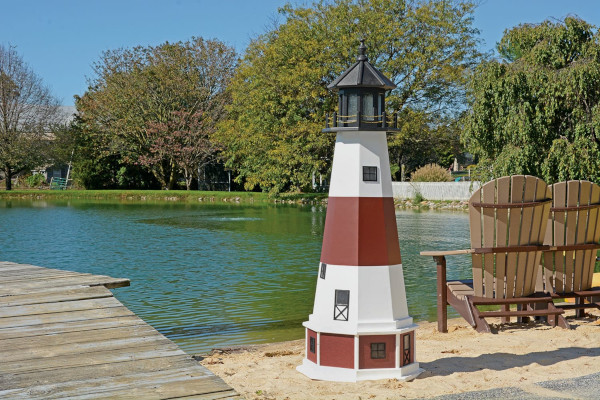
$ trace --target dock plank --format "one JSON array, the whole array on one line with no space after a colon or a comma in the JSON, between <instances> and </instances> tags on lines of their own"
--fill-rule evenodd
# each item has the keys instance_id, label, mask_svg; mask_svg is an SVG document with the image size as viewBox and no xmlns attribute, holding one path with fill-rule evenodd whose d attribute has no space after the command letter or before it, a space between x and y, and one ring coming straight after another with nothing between
<instances>
[{"instance_id":1,"label":"dock plank","mask_svg":"<svg viewBox=\"0 0 600 400\"><path fill-rule=\"evenodd\" d=\"M79 287L57 290L45 290L18 295L0 297L0 307L5 306L25 305L62 302L112 297L114 295L109 290L102 286L89 287L79 286Z\"/></svg>"},{"instance_id":2,"label":"dock plank","mask_svg":"<svg viewBox=\"0 0 600 400\"><path fill-rule=\"evenodd\" d=\"M112 339L132 337L142 337L152 335L160 335L155 329L146 324L140 324L136 326L115 327L99 330L63 333L52 340L52 346L75 343L96 342ZM9 339L0 340L0 353L13 350L35 349L48 345L49 338L45 336L26 337L20 337Z\"/></svg>"},{"instance_id":3,"label":"dock plank","mask_svg":"<svg viewBox=\"0 0 600 400\"><path fill-rule=\"evenodd\" d=\"M8 363L17 361L34 360L38 361L45 358L56 358L74 355L82 357L87 357L89 353L103 353L120 352L135 353L137 348L144 348L151 347L157 349L177 349L176 345L165 337L153 335L150 336L109 339L99 342L92 342L76 343L64 345L52 345L35 348L9 350L0 352L0 358L4 363ZM92 354L93 357L103 357L99 354Z\"/></svg>"},{"instance_id":4,"label":"dock plank","mask_svg":"<svg viewBox=\"0 0 600 400\"><path fill-rule=\"evenodd\" d=\"M118 307L123 305L118 300L113 297L104 297L97 299L88 299L77 301L73 301L24 305L13 305L15 306L6 305L1 309L0 316L0 320L6 318L42 315L45 314L53 314L58 313L101 309Z\"/></svg>"},{"instance_id":5,"label":"dock plank","mask_svg":"<svg viewBox=\"0 0 600 400\"><path fill-rule=\"evenodd\" d=\"M54 368L47 368L16 372L4 374L0 377L0 388L4 385L8 385L13 388L28 388L34 379L39 384L52 384L106 377L125 375L135 371L142 373L146 373L186 367L190 365L190 359L182 357L180 353L175 355L164 355L168 353L161 353L161 357L153 357L148 352L149 357L123 361L100 364L68 366L61 365Z\"/></svg>"},{"instance_id":6,"label":"dock plank","mask_svg":"<svg viewBox=\"0 0 600 400\"><path fill-rule=\"evenodd\" d=\"M78 313L83 317L74 319L69 321L64 318L59 321L46 323L41 325L11 326L0 328L0 340L18 337L30 337L42 335L55 335L67 332L92 330L107 327L136 325L141 323L146 324L126 307L120 307L116 309L105 310L94 313L97 318L92 318L84 313Z\"/></svg>"},{"instance_id":7,"label":"dock plank","mask_svg":"<svg viewBox=\"0 0 600 400\"><path fill-rule=\"evenodd\" d=\"M31 289L51 287L55 287L75 285L81 285L98 286L100 285L111 288L115 285L129 285L129 280L100 276L82 277L76 276L74 277L70 277L58 279L50 279L30 280L22 282L10 282L0 284L0 295L7 295L24 294L28 293Z\"/></svg>"},{"instance_id":8,"label":"dock plank","mask_svg":"<svg viewBox=\"0 0 600 400\"><path fill-rule=\"evenodd\" d=\"M0 398L21 399L50 399L54 398L93 399L109 398L136 399L207 399L241 398L233 389L120 303L107 288L129 286L128 279L80 273L0 261L0 365Z\"/></svg>"},{"instance_id":9,"label":"dock plank","mask_svg":"<svg viewBox=\"0 0 600 400\"><path fill-rule=\"evenodd\" d=\"M11 374L17 374L30 373L42 371L57 370L64 368L77 368L91 366L114 365L119 363L137 360L155 359L165 357L182 357L189 358L189 355L179 349L156 349L156 346L152 345L147 347L139 346L133 351L113 353L108 353L102 352L89 354L85 357L80 357L77 355L68 355L60 357L48 358L38 360L32 359L16 361L11 363L10 366L0 367L3 376Z\"/></svg>"},{"instance_id":10,"label":"dock plank","mask_svg":"<svg viewBox=\"0 0 600 400\"><path fill-rule=\"evenodd\" d=\"M188 366L184 368L146 373L140 373L111 377L96 378L87 380L45 385L39 385L23 388L0 391L0 396L5 396L15 399L96 399L100 398L163 399L181 397L185 395L195 395L227 391L233 392L231 388L217 386L220 379L204 369L189 370Z\"/></svg>"},{"instance_id":11,"label":"dock plank","mask_svg":"<svg viewBox=\"0 0 600 400\"><path fill-rule=\"evenodd\" d=\"M68 312L60 312L49 314L44 314L23 316L8 318L0 318L0 329L10 327L22 327L34 325L40 325L61 322L79 321L125 315L136 315L123 306L91 310L74 311Z\"/></svg>"}]
</instances>

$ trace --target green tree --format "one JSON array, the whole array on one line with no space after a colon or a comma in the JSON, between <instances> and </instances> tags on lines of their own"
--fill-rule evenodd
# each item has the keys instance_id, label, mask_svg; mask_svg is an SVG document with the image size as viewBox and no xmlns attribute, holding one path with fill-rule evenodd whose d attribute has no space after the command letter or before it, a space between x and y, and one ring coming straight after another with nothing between
<instances>
[{"instance_id":1,"label":"green tree","mask_svg":"<svg viewBox=\"0 0 600 400\"><path fill-rule=\"evenodd\" d=\"M481 56L477 50L477 32L472 26L473 3L465 1L357 0L336 0L332 2L321 1L308 7L285 6L279 11L285 22L251 42L231 84L232 103L227 121L221 125L215 136L222 144L227 165L239 171L238 182L244 182L247 190L258 186L268 191L299 190L309 187L312 172L328 173L332 156L333 135L321 133L326 113L334 112L338 98L325 87L357 57L359 37L366 37L369 59L399 86L388 98L388 111L398 110L402 132L390 140L393 162L407 162L415 157L412 145L415 141L423 142L423 148L431 148L433 134L441 129L448 130L456 118L456 112L464 103L464 86L469 72ZM437 156L420 160L424 163L438 161ZM454 143L458 143L458 131L453 131ZM447 151L448 146L440 144Z\"/></svg>"},{"instance_id":2,"label":"green tree","mask_svg":"<svg viewBox=\"0 0 600 400\"><path fill-rule=\"evenodd\" d=\"M119 155L114 153L103 144L104 138L95 130L85 126L81 118L77 115L74 120L69 124L57 127L54 131L54 138L51 148L51 162L58 164L72 163L71 176L76 185L88 189L160 189L160 185L151 173L145 168L139 165L122 162Z\"/></svg>"},{"instance_id":3,"label":"green tree","mask_svg":"<svg viewBox=\"0 0 600 400\"><path fill-rule=\"evenodd\" d=\"M220 41L194 38L187 42L167 43L156 46L106 51L99 62L95 64L96 77L91 81L88 91L81 97L76 97L76 105L81 117L81 126L87 136L92 136L98 154L117 158L119 163L127 167L142 165L149 169L163 188L169 189L173 188L182 169L187 175L196 170L190 166L183 170L174 153L166 151L156 152L157 125L162 127L161 136L175 135L176 131L163 131L172 127L177 128L173 121L180 112L200 117L202 121L194 126L207 135L223 115L223 108L228 99L226 89L235 67L236 57L234 50Z\"/></svg>"},{"instance_id":4,"label":"green tree","mask_svg":"<svg viewBox=\"0 0 600 400\"><path fill-rule=\"evenodd\" d=\"M491 60L478 67L470 89L471 110L466 114L463 138L471 152L479 156L484 178L512 174L529 174L542 177L549 183L570 179L589 179L596 182L600 181L600 52L600 35L595 27L578 18L568 17L562 22L546 21L540 24L525 24L506 31L497 48L503 60Z\"/></svg>"},{"instance_id":5,"label":"green tree","mask_svg":"<svg viewBox=\"0 0 600 400\"><path fill-rule=\"evenodd\" d=\"M12 177L17 173L40 166L45 160L51 126L58 122L58 101L51 95L50 91L16 51L14 47L0 45L0 166L4 174L6 190L12 190Z\"/></svg>"}]
</instances>

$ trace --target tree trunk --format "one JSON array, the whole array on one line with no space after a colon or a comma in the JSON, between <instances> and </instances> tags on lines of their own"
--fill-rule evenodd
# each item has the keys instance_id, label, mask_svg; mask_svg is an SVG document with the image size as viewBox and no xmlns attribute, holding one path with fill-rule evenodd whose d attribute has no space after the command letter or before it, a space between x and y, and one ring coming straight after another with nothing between
<instances>
[{"instance_id":1,"label":"tree trunk","mask_svg":"<svg viewBox=\"0 0 600 400\"><path fill-rule=\"evenodd\" d=\"M174 166L171 165L171 170L169 175L167 188L168 190L172 190L175 186L176 180L176 171L174 167Z\"/></svg>"},{"instance_id":2,"label":"tree trunk","mask_svg":"<svg viewBox=\"0 0 600 400\"><path fill-rule=\"evenodd\" d=\"M186 190L189 191L191 190L191 186L193 178L193 171L191 171L187 168L184 168L184 175L186 186Z\"/></svg>"},{"instance_id":3,"label":"tree trunk","mask_svg":"<svg viewBox=\"0 0 600 400\"><path fill-rule=\"evenodd\" d=\"M5 185L6 190L8 191L12 190L12 169L10 166L6 165L4 169L5 177L6 180Z\"/></svg>"},{"instance_id":4,"label":"tree trunk","mask_svg":"<svg viewBox=\"0 0 600 400\"><path fill-rule=\"evenodd\" d=\"M162 191L163 190L168 190L168 183L166 180L166 175L165 175L163 166L160 163L156 165L151 167L150 170L154 176L158 181L160 183Z\"/></svg>"}]
</instances>

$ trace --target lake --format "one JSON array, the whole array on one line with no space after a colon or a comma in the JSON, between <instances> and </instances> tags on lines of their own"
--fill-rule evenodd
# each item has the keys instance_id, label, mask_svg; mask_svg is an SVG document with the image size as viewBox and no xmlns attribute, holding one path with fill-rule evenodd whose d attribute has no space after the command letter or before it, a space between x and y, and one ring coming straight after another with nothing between
<instances>
[{"instance_id":1,"label":"lake","mask_svg":"<svg viewBox=\"0 0 600 400\"><path fill-rule=\"evenodd\" d=\"M200 353L218 347L289 340L303 337L304 329L301 325L312 311L326 211L325 206L295 205L184 204L175 202L147 203L79 200L59 201L21 200L0 200L0 260L89 273L129 278L132 286L113 290L116 297L130 309L189 353ZM451 250L469 247L468 214L463 212L396 211L409 312L416 321L436 320L436 288L435 265L432 258L418 256L419 251L429 249ZM470 277L470 257L457 256L448 259L449 278Z\"/></svg>"}]
</instances>

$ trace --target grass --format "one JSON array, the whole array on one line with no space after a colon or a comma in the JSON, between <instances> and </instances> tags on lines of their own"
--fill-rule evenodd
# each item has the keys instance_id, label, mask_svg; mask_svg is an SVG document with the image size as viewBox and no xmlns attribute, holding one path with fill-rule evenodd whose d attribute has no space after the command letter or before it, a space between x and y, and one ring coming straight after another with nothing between
<instances>
[{"instance_id":1,"label":"grass","mask_svg":"<svg viewBox=\"0 0 600 400\"><path fill-rule=\"evenodd\" d=\"M417 191L416 191L414 196L413 201L415 204L418 204L425 200L425 199L421 193Z\"/></svg>"},{"instance_id":2,"label":"grass","mask_svg":"<svg viewBox=\"0 0 600 400\"><path fill-rule=\"evenodd\" d=\"M135 201L177 201L181 202L218 201L248 203L262 203L285 202L293 203L314 202L319 202L328 197L326 193L300 193L282 194L275 196L260 192L232 192L218 191L150 190L45 190L29 189L25 190L0 191L0 199L54 199L58 200L81 199L106 200Z\"/></svg>"}]
</instances>

